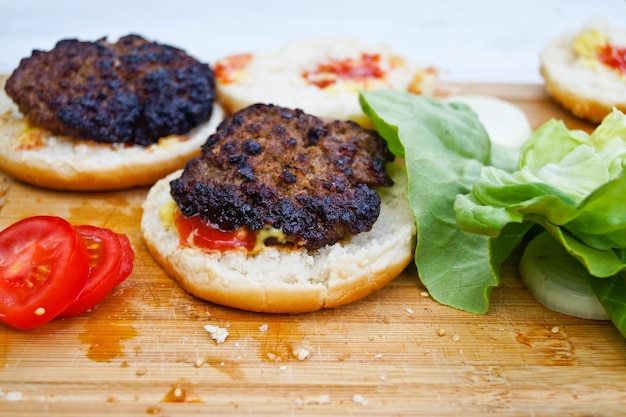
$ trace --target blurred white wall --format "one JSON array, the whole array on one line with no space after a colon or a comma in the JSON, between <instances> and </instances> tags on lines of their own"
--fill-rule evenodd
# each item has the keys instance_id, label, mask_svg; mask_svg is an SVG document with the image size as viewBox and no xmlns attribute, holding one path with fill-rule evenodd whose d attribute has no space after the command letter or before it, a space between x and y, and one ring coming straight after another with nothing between
<instances>
[{"instance_id":1,"label":"blurred white wall","mask_svg":"<svg viewBox=\"0 0 626 417\"><path fill-rule=\"evenodd\" d=\"M149 1L111 0L100 2L68 0L0 0L0 73L11 73L22 57L29 56L33 49L51 49L58 39L69 38L92 40L105 36L112 40L131 32L182 48L206 63L232 53L279 47L291 40L315 37L355 37L371 43L388 43L396 51L423 65L434 65L443 71L442 77L449 81L486 82L541 82L538 70L538 54L547 41L565 31L577 30L591 17L604 16L612 25L626 27L626 0L400 0L356 1L334 0L301 1L285 0L225 0L217 1L153 0Z\"/></svg>"}]
</instances>

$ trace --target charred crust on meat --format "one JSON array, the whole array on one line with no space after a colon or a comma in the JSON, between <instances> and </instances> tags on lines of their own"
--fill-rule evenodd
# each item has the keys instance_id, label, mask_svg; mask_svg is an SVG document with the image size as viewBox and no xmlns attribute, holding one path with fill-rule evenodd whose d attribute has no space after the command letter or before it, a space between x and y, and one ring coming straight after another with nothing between
<instances>
[{"instance_id":1,"label":"charred crust on meat","mask_svg":"<svg viewBox=\"0 0 626 417\"><path fill-rule=\"evenodd\" d=\"M365 129L350 121L326 121L298 110L294 110L268 104L256 104L239 111L223 121L202 147L202 155L188 162L180 178L171 181L171 194L183 214L189 216L200 215L226 231L244 227L254 231L268 225L282 230L290 244L314 250L370 229L380 213L380 197L372 186L391 186L392 181L385 170L385 164L394 159L384 141L375 131Z\"/></svg>"},{"instance_id":2,"label":"charred crust on meat","mask_svg":"<svg viewBox=\"0 0 626 417\"><path fill-rule=\"evenodd\" d=\"M55 134L107 143L119 143L149 145L168 135L185 133L211 117L215 96L215 82L213 72L209 65L201 63L179 48L148 41L137 35L128 35L111 44L104 38L94 42L71 39L60 40L51 51L34 50L31 56L23 59L6 82L5 89L23 114L34 124L47 129Z\"/></svg>"}]
</instances>

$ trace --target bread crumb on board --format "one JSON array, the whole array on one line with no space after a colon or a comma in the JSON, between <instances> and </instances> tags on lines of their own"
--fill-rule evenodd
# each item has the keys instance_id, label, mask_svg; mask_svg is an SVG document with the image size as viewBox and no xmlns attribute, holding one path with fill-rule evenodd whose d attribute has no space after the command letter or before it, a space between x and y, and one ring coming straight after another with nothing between
<instances>
[{"instance_id":1,"label":"bread crumb on board","mask_svg":"<svg viewBox=\"0 0 626 417\"><path fill-rule=\"evenodd\" d=\"M327 404L330 402L330 398L328 394L324 394L320 395L307 395L296 399L296 403L299 405L316 404Z\"/></svg>"},{"instance_id":2,"label":"bread crumb on board","mask_svg":"<svg viewBox=\"0 0 626 417\"><path fill-rule=\"evenodd\" d=\"M7 401L13 402L22 401L23 399L23 393L20 391L9 391L5 393L5 392L0 391L0 398L2 398Z\"/></svg>"},{"instance_id":3,"label":"bread crumb on board","mask_svg":"<svg viewBox=\"0 0 626 417\"><path fill-rule=\"evenodd\" d=\"M368 404L368 400L360 394L354 394L352 399L355 403L363 405L367 405Z\"/></svg>"},{"instance_id":4,"label":"bread crumb on board","mask_svg":"<svg viewBox=\"0 0 626 417\"><path fill-rule=\"evenodd\" d=\"M202 327L209 333L211 337L215 342L219 344L224 342L225 341L229 334L228 330L226 328L208 324Z\"/></svg>"},{"instance_id":5,"label":"bread crumb on board","mask_svg":"<svg viewBox=\"0 0 626 417\"><path fill-rule=\"evenodd\" d=\"M312 346L308 340L305 340L300 343L296 344L292 346L292 353L295 358L301 361L308 358L312 350Z\"/></svg>"}]
</instances>

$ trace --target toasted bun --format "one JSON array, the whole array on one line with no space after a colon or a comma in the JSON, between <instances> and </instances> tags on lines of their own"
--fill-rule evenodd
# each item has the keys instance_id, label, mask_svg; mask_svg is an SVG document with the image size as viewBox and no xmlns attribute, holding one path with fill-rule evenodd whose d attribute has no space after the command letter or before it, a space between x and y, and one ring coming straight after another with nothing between
<instances>
[{"instance_id":1,"label":"toasted bun","mask_svg":"<svg viewBox=\"0 0 626 417\"><path fill-rule=\"evenodd\" d=\"M344 120L352 120L371 128L371 123L361 110L358 98L358 90L394 89L434 96L438 85L438 77L433 68L423 68L407 61L384 46L373 47L352 39L317 39L292 43L280 49L260 51L226 57L215 62L217 97L229 113L257 103L273 104L291 108L299 108L310 114L324 118ZM340 80L323 88L312 83L304 76L307 72L316 71L320 65L349 60L360 62L363 54L379 57L376 65L384 71L381 77L368 77L366 81Z\"/></svg>"},{"instance_id":2,"label":"toasted bun","mask_svg":"<svg viewBox=\"0 0 626 417\"><path fill-rule=\"evenodd\" d=\"M31 125L23 117L15 105L2 89L0 93L0 170L19 180L45 188L64 190L85 191L96 191L122 189L138 186L151 185L164 176L183 167L188 160L200 154L200 147L213 132L224 116L224 112L220 105L215 105L210 120L195 128L186 135L174 135L163 138L157 143L149 146L108 144L77 140L67 136L56 136L45 130Z\"/></svg>"},{"instance_id":3,"label":"toasted bun","mask_svg":"<svg viewBox=\"0 0 626 417\"><path fill-rule=\"evenodd\" d=\"M404 168L392 164L392 175L396 183L392 188L381 188L381 212L371 231L359 234L344 242L327 246L315 252L284 250L271 246L254 256L238 251L208 253L202 249L179 246L179 238L173 228L166 228L158 212L171 199L169 182L182 173L178 171L159 181L151 188L143 205L141 228L146 245L156 260L170 276L177 280L181 287L197 297L222 305L251 311L271 313L300 313L341 306L362 298L384 286L399 274L411 262L415 245L416 226L406 195L407 186Z\"/></svg>"},{"instance_id":4,"label":"toasted bun","mask_svg":"<svg viewBox=\"0 0 626 417\"><path fill-rule=\"evenodd\" d=\"M575 51L575 43L583 41L579 36L582 32L565 34L555 39L546 46L540 56L540 70L545 82L545 86L548 93L576 116L598 123L615 107L622 111L626 111L626 76L604 65L595 59L582 56ZM600 20L595 20L588 23L583 31L597 30L601 34L614 46L626 47L626 29L610 28Z\"/></svg>"}]
</instances>

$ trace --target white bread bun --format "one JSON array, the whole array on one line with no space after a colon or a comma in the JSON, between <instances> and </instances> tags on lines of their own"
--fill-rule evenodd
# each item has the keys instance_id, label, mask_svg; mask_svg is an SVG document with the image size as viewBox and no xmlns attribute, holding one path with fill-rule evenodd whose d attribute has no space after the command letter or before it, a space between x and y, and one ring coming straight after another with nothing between
<instances>
[{"instance_id":1,"label":"white bread bun","mask_svg":"<svg viewBox=\"0 0 626 417\"><path fill-rule=\"evenodd\" d=\"M546 91L564 107L578 117L599 123L614 107L622 111L626 111L626 75L600 62L597 58L597 48L606 42L616 47L626 48L626 28L611 28L602 20L596 19L587 23L582 31L569 33L557 37L545 47L540 56L540 70L545 82Z\"/></svg>"},{"instance_id":2,"label":"white bread bun","mask_svg":"<svg viewBox=\"0 0 626 417\"><path fill-rule=\"evenodd\" d=\"M416 227L414 217L408 203L406 175L403 167L391 163L390 172L396 184L391 188L379 188L382 201L380 215L370 231L359 234L346 241L327 246L315 252L284 250L271 246L251 257L242 251L214 252L210 253L197 248L181 246L174 227L167 228L159 212L171 200L169 182L180 175L182 171L176 172L159 181L151 188L143 205L141 228L145 242L153 257L180 286L196 297L221 305L252 311L271 313L300 313L341 306L362 298L384 286L399 274L412 261L415 244Z\"/></svg>"},{"instance_id":3,"label":"white bread bun","mask_svg":"<svg viewBox=\"0 0 626 417\"><path fill-rule=\"evenodd\" d=\"M216 88L219 100L230 113L257 103L271 104L292 108L298 108L316 116L336 120L352 120L371 128L371 122L362 112L358 99L358 90L394 89L432 96L436 94L439 78L434 68L424 68L410 62L395 54L386 46L370 46L353 39L316 39L293 42L280 49L259 51L225 57L215 62ZM375 60L365 64L381 70L379 76L373 77L339 79L322 88L312 82L331 77L331 73L320 74L317 70L320 66L350 60L355 63L363 63L364 55ZM304 75L310 73L309 79Z\"/></svg>"},{"instance_id":4,"label":"white bread bun","mask_svg":"<svg viewBox=\"0 0 626 417\"><path fill-rule=\"evenodd\" d=\"M186 135L172 135L161 139L155 144L149 146L108 144L79 140L65 136L56 136L44 129L34 126L28 122L2 88L0 92L0 170L24 182L51 189L82 191L97 191L123 189L138 186L151 185L164 176L183 167L190 158L199 155L201 146L214 131L225 115L220 105L215 104L210 120L195 128ZM0 86L5 84L0 79Z\"/></svg>"}]
</instances>

